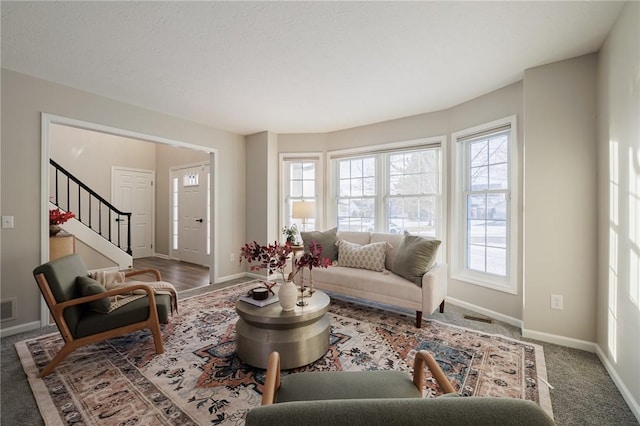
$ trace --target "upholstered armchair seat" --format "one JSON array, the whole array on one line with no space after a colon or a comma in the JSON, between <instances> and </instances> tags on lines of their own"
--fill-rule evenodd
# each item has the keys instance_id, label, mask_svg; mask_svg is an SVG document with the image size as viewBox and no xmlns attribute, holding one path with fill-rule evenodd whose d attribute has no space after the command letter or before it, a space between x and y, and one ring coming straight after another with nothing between
<instances>
[{"instance_id":1,"label":"upholstered armchair seat","mask_svg":"<svg viewBox=\"0 0 640 426\"><path fill-rule=\"evenodd\" d=\"M354 372L332 371L330 372L311 372L303 374L290 374L281 378L281 385L277 395L278 403L297 401L347 399L405 398L422 398L421 392L406 373L397 371L370 371Z\"/></svg>"},{"instance_id":2,"label":"upholstered armchair seat","mask_svg":"<svg viewBox=\"0 0 640 426\"><path fill-rule=\"evenodd\" d=\"M125 326L129 324L145 321L149 316L149 304L148 297L145 296L124 305L107 314L86 310L82 317L78 320L74 334L76 338L88 336L113 329ZM171 309L171 299L169 295L161 294L155 294L155 300L158 314L159 322L163 324L167 323ZM105 321L105 315L108 315L108 321Z\"/></svg>"}]
</instances>

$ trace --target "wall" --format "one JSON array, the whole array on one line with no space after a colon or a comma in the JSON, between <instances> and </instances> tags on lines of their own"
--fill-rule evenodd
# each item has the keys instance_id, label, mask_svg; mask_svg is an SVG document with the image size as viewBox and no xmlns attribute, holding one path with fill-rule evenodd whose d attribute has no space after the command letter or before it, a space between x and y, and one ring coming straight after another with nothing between
<instances>
[{"instance_id":1,"label":"wall","mask_svg":"<svg viewBox=\"0 0 640 426\"><path fill-rule=\"evenodd\" d=\"M592 54L526 70L524 77L524 115L525 129L524 152L524 279L525 292L523 319L525 329L591 342L595 342L596 318L596 259L597 236L596 207L597 203L596 178L596 85L597 54ZM550 305L550 294L563 295L564 310L551 310Z\"/></svg>"},{"instance_id":2,"label":"wall","mask_svg":"<svg viewBox=\"0 0 640 426\"><path fill-rule=\"evenodd\" d=\"M112 167L116 166L156 171L155 144L123 137L56 124L51 124L50 129L50 158L88 185L106 200L111 201L111 183ZM51 184L52 188L54 184L52 180Z\"/></svg>"},{"instance_id":3,"label":"wall","mask_svg":"<svg viewBox=\"0 0 640 426\"><path fill-rule=\"evenodd\" d=\"M41 241L40 218L45 206L41 205L41 113L44 112L184 142L216 149L219 161L219 186L216 243L219 247L218 258L225 259L245 242L245 170L243 164L245 157L244 138L240 136L67 87L2 69L1 127L1 196L2 214L15 216L15 229L2 229L0 258L1 262L0 282L2 297L18 297L18 314L17 319L1 323L2 332L18 332L38 325L40 313L40 295L31 273L32 269L41 263ZM217 276L221 279L234 276L244 271L234 262L219 262ZM235 184L229 189L230 181Z\"/></svg>"},{"instance_id":4,"label":"wall","mask_svg":"<svg viewBox=\"0 0 640 426\"><path fill-rule=\"evenodd\" d=\"M598 319L597 342L610 372L636 416L640 421L640 70L640 3L628 1L600 52L598 83L598 148L599 230L597 315Z\"/></svg>"},{"instance_id":5,"label":"wall","mask_svg":"<svg viewBox=\"0 0 640 426\"><path fill-rule=\"evenodd\" d=\"M278 224L278 170L277 135L271 132L262 132L246 137L247 146L246 150L247 186L246 190L247 196L247 241L256 241L261 244L271 243L280 239Z\"/></svg>"}]
</instances>

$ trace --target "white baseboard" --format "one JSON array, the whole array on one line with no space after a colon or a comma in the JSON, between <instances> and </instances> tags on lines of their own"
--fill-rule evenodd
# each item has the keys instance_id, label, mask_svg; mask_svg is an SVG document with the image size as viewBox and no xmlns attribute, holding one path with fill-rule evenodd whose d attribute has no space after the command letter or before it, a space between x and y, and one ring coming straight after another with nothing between
<instances>
[{"instance_id":1,"label":"white baseboard","mask_svg":"<svg viewBox=\"0 0 640 426\"><path fill-rule=\"evenodd\" d=\"M169 256L168 255L154 252L153 256L156 257L161 258L167 260L171 260L173 259Z\"/></svg>"},{"instance_id":2,"label":"white baseboard","mask_svg":"<svg viewBox=\"0 0 640 426\"><path fill-rule=\"evenodd\" d=\"M608 372L614 383L622 395L627 404L640 424L640 403L634 397L624 383L614 368L613 364L611 363L606 354L599 345L595 345L596 350L595 352Z\"/></svg>"},{"instance_id":3,"label":"white baseboard","mask_svg":"<svg viewBox=\"0 0 640 426\"><path fill-rule=\"evenodd\" d=\"M522 330L523 337L537 340L545 342L573 348L593 353L596 353L596 343L568 337L533 330L523 329Z\"/></svg>"},{"instance_id":4,"label":"white baseboard","mask_svg":"<svg viewBox=\"0 0 640 426\"><path fill-rule=\"evenodd\" d=\"M241 273L234 274L232 275L228 275L223 277L219 277L213 284L217 284L222 283L236 279L247 277L252 277L251 275L243 272Z\"/></svg>"},{"instance_id":5,"label":"white baseboard","mask_svg":"<svg viewBox=\"0 0 640 426\"><path fill-rule=\"evenodd\" d=\"M447 296L445 300L447 302L463 308L471 310L498 320L519 328L522 329L522 321L516 318L511 317L488 309L466 302Z\"/></svg>"},{"instance_id":6,"label":"white baseboard","mask_svg":"<svg viewBox=\"0 0 640 426\"><path fill-rule=\"evenodd\" d=\"M6 337L20 333L35 330L41 328L40 320L31 322L11 327L0 329L0 337Z\"/></svg>"}]
</instances>

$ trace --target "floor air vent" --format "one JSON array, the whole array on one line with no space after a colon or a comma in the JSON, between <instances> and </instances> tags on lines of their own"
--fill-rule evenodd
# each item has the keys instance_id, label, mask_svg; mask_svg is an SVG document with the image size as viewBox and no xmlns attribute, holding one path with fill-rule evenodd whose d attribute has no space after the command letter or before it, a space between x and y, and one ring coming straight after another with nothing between
<instances>
[{"instance_id":1,"label":"floor air vent","mask_svg":"<svg viewBox=\"0 0 640 426\"><path fill-rule=\"evenodd\" d=\"M478 317L476 316L464 315L464 318L470 320L487 323L491 324L492 323L492 319L488 318Z\"/></svg>"},{"instance_id":2,"label":"floor air vent","mask_svg":"<svg viewBox=\"0 0 640 426\"><path fill-rule=\"evenodd\" d=\"M16 303L17 299L15 298L6 299L0 300L0 321L12 320L16 318Z\"/></svg>"}]
</instances>

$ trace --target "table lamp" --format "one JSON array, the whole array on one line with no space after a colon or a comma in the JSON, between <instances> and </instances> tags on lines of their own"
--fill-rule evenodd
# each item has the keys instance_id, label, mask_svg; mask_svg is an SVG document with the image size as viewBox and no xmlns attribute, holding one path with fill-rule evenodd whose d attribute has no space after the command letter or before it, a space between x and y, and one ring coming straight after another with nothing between
<instances>
[{"instance_id":1,"label":"table lamp","mask_svg":"<svg viewBox=\"0 0 640 426\"><path fill-rule=\"evenodd\" d=\"M306 223L307 219L315 218L315 201L294 201L292 204L292 218L297 219L302 219L303 231L306 231Z\"/></svg>"}]
</instances>

